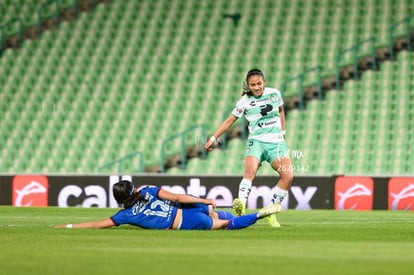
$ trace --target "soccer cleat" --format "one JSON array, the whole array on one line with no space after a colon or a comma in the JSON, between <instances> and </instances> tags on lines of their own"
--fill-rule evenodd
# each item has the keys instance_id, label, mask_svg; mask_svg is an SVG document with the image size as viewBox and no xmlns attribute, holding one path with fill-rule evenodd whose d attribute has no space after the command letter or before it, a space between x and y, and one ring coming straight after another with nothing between
<instances>
[{"instance_id":1,"label":"soccer cleat","mask_svg":"<svg viewBox=\"0 0 414 275\"><path fill-rule=\"evenodd\" d=\"M280 223L278 222L276 218L276 214L272 214L272 215L266 217L266 219L267 219L270 226L273 227L281 227Z\"/></svg>"},{"instance_id":2,"label":"soccer cleat","mask_svg":"<svg viewBox=\"0 0 414 275\"><path fill-rule=\"evenodd\" d=\"M236 214L236 215L240 216L245 215L246 209L246 207L244 203L238 198L237 198L233 200L232 208L235 210Z\"/></svg>"},{"instance_id":3,"label":"soccer cleat","mask_svg":"<svg viewBox=\"0 0 414 275\"><path fill-rule=\"evenodd\" d=\"M259 211L257 216L258 218L262 218L272 216L276 217L276 215L274 214L280 213L282 210L282 206L279 204L271 204L269 205L264 207Z\"/></svg>"}]
</instances>

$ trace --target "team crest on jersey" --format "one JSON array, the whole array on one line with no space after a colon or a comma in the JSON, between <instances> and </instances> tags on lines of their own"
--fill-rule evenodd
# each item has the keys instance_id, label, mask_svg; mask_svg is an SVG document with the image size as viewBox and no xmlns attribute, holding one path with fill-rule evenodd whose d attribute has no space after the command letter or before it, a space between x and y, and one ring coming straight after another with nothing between
<instances>
[{"instance_id":1,"label":"team crest on jersey","mask_svg":"<svg viewBox=\"0 0 414 275\"><path fill-rule=\"evenodd\" d=\"M269 97L269 100L273 103L277 102L278 100L275 94L271 94Z\"/></svg>"}]
</instances>

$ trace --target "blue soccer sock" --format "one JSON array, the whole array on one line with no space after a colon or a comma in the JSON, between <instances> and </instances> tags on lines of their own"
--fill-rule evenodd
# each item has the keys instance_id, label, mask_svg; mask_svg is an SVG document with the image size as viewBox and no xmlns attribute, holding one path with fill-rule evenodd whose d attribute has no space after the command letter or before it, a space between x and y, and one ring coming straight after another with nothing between
<instances>
[{"instance_id":1,"label":"blue soccer sock","mask_svg":"<svg viewBox=\"0 0 414 275\"><path fill-rule=\"evenodd\" d=\"M228 223L227 229L232 230L237 229L241 229L252 225L255 224L258 219L257 214L258 213L255 213L251 214L235 217L233 219L229 220L229 225Z\"/></svg>"},{"instance_id":2,"label":"blue soccer sock","mask_svg":"<svg viewBox=\"0 0 414 275\"><path fill-rule=\"evenodd\" d=\"M221 210L215 212L218 214L218 218L221 220L230 220L234 218L234 216L229 212Z\"/></svg>"}]
</instances>

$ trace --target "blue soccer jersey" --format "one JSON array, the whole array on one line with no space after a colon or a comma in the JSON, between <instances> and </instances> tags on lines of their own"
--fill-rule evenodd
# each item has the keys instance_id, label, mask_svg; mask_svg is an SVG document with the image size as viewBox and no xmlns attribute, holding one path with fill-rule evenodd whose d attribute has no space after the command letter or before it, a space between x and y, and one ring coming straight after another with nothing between
<instances>
[{"instance_id":1,"label":"blue soccer jersey","mask_svg":"<svg viewBox=\"0 0 414 275\"><path fill-rule=\"evenodd\" d=\"M130 224L144 228L159 229L170 229L172 225L177 212L177 208L178 204L167 200L162 200L158 198L159 187L151 186L146 186L138 191L144 196L147 202L142 202L138 201L132 206L126 209L121 210L111 217L116 226L124 224Z\"/></svg>"}]
</instances>

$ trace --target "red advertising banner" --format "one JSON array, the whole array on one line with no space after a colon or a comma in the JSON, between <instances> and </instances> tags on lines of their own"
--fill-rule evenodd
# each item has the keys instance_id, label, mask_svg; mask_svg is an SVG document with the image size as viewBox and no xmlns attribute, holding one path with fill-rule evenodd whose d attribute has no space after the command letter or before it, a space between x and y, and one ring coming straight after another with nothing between
<instances>
[{"instance_id":1,"label":"red advertising banner","mask_svg":"<svg viewBox=\"0 0 414 275\"><path fill-rule=\"evenodd\" d=\"M12 206L48 206L48 179L46 176L18 175L13 178L12 187Z\"/></svg>"},{"instance_id":2,"label":"red advertising banner","mask_svg":"<svg viewBox=\"0 0 414 275\"><path fill-rule=\"evenodd\" d=\"M388 209L393 210L414 210L414 178L390 178L388 185Z\"/></svg>"},{"instance_id":3,"label":"red advertising banner","mask_svg":"<svg viewBox=\"0 0 414 275\"><path fill-rule=\"evenodd\" d=\"M374 180L370 177L347 177L343 176L337 178L335 182L335 209L344 210L372 210L373 203L374 185Z\"/></svg>"}]
</instances>

